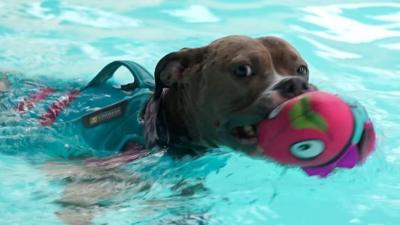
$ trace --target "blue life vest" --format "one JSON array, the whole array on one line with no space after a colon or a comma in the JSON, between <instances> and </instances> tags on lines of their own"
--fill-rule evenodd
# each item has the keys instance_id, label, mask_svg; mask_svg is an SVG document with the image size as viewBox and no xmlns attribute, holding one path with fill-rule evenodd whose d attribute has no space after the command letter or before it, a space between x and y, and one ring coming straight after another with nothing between
<instances>
[{"instance_id":1,"label":"blue life vest","mask_svg":"<svg viewBox=\"0 0 400 225\"><path fill-rule=\"evenodd\" d=\"M143 133L143 123L141 119L141 115L146 104L153 92L154 86L153 76L138 64L130 61L114 61L103 68L89 84L79 91L79 95L65 108L57 118L53 126L57 129L71 129L76 135L80 135L92 148L100 150L105 150L120 151L129 140L139 144L144 144ZM134 82L128 85L131 86L124 90L118 87L114 87L107 82L114 74L114 72L121 66L125 66L134 77Z\"/></svg>"},{"instance_id":2,"label":"blue life vest","mask_svg":"<svg viewBox=\"0 0 400 225\"><path fill-rule=\"evenodd\" d=\"M19 127L26 127L25 130L32 129L43 131L44 137L62 140L47 148L57 149L63 142L68 143L67 139L71 138L72 142L87 149L86 145L95 150L113 152L122 150L125 144L129 141L144 145L142 114L147 102L153 93L154 87L154 77L137 63L129 61L114 61L103 68L92 81L83 88L71 91L60 90L29 82L18 81L2 100L4 105L8 105L20 121ZM134 79L132 83L118 87L114 86L108 81L121 66L127 67ZM13 125L7 125L11 130ZM51 142L44 140L45 144Z\"/></svg>"}]
</instances>

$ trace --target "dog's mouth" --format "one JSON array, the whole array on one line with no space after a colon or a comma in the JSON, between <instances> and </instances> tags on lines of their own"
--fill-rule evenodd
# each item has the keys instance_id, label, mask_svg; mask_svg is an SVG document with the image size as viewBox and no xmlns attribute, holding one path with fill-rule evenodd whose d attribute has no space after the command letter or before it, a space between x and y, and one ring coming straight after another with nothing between
<instances>
[{"instance_id":1,"label":"dog's mouth","mask_svg":"<svg viewBox=\"0 0 400 225\"><path fill-rule=\"evenodd\" d=\"M257 125L254 124L252 125L238 126L233 128L231 132L231 134L240 144L247 145L256 145L257 143Z\"/></svg>"}]
</instances>

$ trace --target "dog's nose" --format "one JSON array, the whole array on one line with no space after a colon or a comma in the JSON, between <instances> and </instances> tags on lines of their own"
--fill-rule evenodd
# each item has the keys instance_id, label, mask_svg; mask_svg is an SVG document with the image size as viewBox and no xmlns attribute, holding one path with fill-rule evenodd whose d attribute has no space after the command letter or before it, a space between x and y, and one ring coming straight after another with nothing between
<instances>
[{"instance_id":1,"label":"dog's nose","mask_svg":"<svg viewBox=\"0 0 400 225\"><path fill-rule=\"evenodd\" d=\"M308 82L304 79L299 77L294 77L290 78L287 78L277 83L273 89L278 91L281 96L285 98L292 98L301 94L305 93L309 88Z\"/></svg>"}]
</instances>

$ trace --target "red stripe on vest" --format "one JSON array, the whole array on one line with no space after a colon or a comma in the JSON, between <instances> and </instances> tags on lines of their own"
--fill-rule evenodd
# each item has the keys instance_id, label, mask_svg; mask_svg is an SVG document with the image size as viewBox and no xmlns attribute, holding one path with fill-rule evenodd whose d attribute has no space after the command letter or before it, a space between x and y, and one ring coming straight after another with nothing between
<instances>
[{"instance_id":1,"label":"red stripe on vest","mask_svg":"<svg viewBox=\"0 0 400 225\"><path fill-rule=\"evenodd\" d=\"M79 95L79 91L77 90L72 90L65 96L60 97L57 101L52 104L47 111L48 112L43 113L41 117L39 119L39 123L44 126L49 126L54 123L54 122L58 116L62 111L64 109Z\"/></svg>"},{"instance_id":2,"label":"red stripe on vest","mask_svg":"<svg viewBox=\"0 0 400 225\"><path fill-rule=\"evenodd\" d=\"M22 114L26 112L32 108L39 102L43 100L49 96L51 94L55 92L55 90L51 88L47 87L43 88L42 87L39 91L28 97L19 102L15 108L15 111Z\"/></svg>"}]
</instances>

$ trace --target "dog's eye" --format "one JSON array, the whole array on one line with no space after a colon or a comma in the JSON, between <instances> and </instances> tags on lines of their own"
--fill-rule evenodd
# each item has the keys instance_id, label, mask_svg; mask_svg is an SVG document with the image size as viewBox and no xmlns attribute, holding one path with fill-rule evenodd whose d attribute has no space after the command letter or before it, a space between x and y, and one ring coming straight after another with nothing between
<instances>
[{"instance_id":1,"label":"dog's eye","mask_svg":"<svg viewBox=\"0 0 400 225\"><path fill-rule=\"evenodd\" d=\"M308 75L308 70L307 66L303 65L302 65L298 67L296 72L297 72L298 75L304 76Z\"/></svg>"},{"instance_id":2,"label":"dog's eye","mask_svg":"<svg viewBox=\"0 0 400 225\"><path fill-rule=\"evenodd\" d=\"M243 65L239 65L233 70L235 71L233 71L236 76L241 77L248 77L253 75L253 71L251 67L249 65L241 64Z\"/></svg>"}]
</instances>

